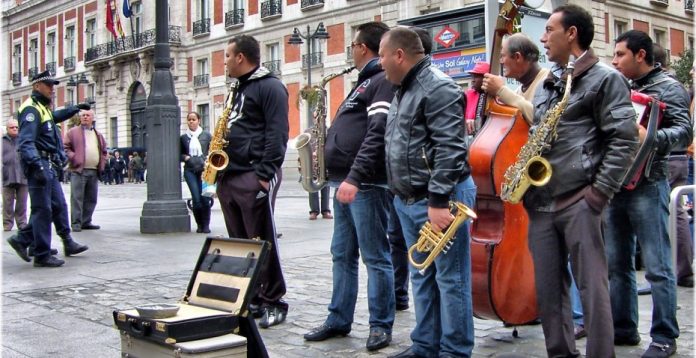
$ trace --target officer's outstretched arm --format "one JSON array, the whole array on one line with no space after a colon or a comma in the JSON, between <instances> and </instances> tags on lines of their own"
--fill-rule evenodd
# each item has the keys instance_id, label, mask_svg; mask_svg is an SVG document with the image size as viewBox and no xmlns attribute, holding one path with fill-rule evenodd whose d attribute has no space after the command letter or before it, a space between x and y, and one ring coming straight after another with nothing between
<instances>
[{"instance_id":1,"label":"officer's outstretched arm","mask_svg":"<svg viewBox=\"0 0 696 358\"><path fill-rule=\"evenodd\" d=\"M65 108L53 111L54 122L56 123L60 123L65 121L71 118L81 110L77 107L78 106L72 105L70 106L66 106Z\"/></svg>"},{"instance_id":2,"label":"officer's outstretched arm","mask_svg":"<svg viewBox=\"0 0 696 358\"><path fill-rule=\"evenodd\" d=\"M39 130L41 126L41 116L35 108L31 107L26 107L19 116L19 122L20 128L18 138L18 152L24 165L29 166L40 165L40 158L39 153L36 147L36 140L39 134Z\"/></svg>"}]
</instances>

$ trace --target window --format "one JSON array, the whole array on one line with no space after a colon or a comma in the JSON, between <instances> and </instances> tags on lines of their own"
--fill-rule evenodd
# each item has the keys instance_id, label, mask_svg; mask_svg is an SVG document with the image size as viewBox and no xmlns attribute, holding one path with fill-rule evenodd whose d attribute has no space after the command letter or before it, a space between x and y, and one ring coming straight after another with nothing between
<instances>
[{"instance_id":1,"label":"window","mask_svg":"<svg viewBox=\"0 0 696 358\"><path fill-rule=\"evenodd\" d=\"M275 44L271 44L267 45L267 57L268 61L275 61L279 60L279 44L277 43L273 43Z\"/></svg>"},{"instance_id":2,"label":"window","mask_svg":"<svg viewBox=\"0 0 696 358\"><path fill-rule=\"evenodd\" d=\"M465 48L485 46L485 31L484 16L478 16L472 18L460 19L455 22L442 23L426 28L430 33L433 44L433 52L447 50L451 50L454 48ZM437 36L447 27L460 35L447 46L445 46L436 41Z\"/></svg>"},{"instance_id":3,"label":"window","mask_svg":"<svg viewBox=\"0 0 696 358\"><path fill-rule=\"evenodd\" d=\"M244 0L233 0L233 9L236 10L243 9L244 5Z\"/></svg>"},{"instance_id":4,"label":"window","mask_svg":"<svg viewBox=\"0 0 696 358\"><path fill-rule=\"evenodd\" d=\"M205 59L199 59L197 62L197 71L198 75L204 75L208 74L208 62L207 58L203 58Z\"/></svg>"},{"instance_id":5,"label":"window","mask_svg":"<svg viewBox=\"0 0 696 358\"><path fill-rule=\"evenodd\" d=\"M111 147L118 147L118 122L117 117L111 117L110 120L110 127Z\"/></svg>"},{"instance_id":6,"label":"window","mask_svg":"<svg viewBox=\"0 0 696 358\"><path fill-rule=\"evenodd\" d=\"M55 54L56 46L56 33L54 32L50 32L47 34L46 49L46 62L55 62L56 60L56 52Z\"/></svg>"},{"instance_id":7,"label":"window","mask_svg":"<svg viewBox=\"0 0 696 358\"><path fill-rule=\"evenodd\" d=\"M694 51L694 37L690 36L688 36L688 38L687 45L689 50Z\"/></svg>"},{"instance_id":8,"label":"window","mask_svg":"<svg viewBox=\"0 0 696 358\"><path fill-rule=\"evenodd\" d=\"M207 0L199 0L198 5L199 3L198 14L198 19L200 20L209 18L209 1Z\"/></svg>"},{"instance_id":9,"label":"window","mask_svg":"<svg viewBox=\"0 0 696 358\"><path fill-rule=\"evenodd\" d=\"M22 70L22 45L20 44L16 44L15 43L13 52L14 66L14 72L19 73L21 74Z\"/></svg>"},{"instance_id":10,"label":"window","mask_svg":"<svg viewBox=\"0 0 696 358\"><path fill-rule=\"evenodd\" d=\"M66 97L65 99L66 103L66 107L69 103L71 105L75 103L74 89L72 88L66 88Z\"/></svg>"},{"instance_id":11,"label":"window","mask_svg":"<svg viewBox=\"0 0 696 358\"><path fill-rule=\"evenodd\" d=\"M206 58L197 60L196 71L197 75L194 78L194 87L208 87L208 59Z\"/></svg>"},{"instance_id":12,"label":"window","mask_svg":"<svg viewBox=\"0 0 696 358\"><path fill-rule=\"evenodd\" d=\"M89 83L88 86L86 94L88 102L89 101L95 101L96 99L96 88L94 83ZM92 104L92 107L94 107L94 104Z\"/></svg>"},{"instance_id":13,"label":"window","mask_svg":"<svg viewBox=\"0 0 696 358\"><path fill-rule=\"evenodd\" d=\"M86 21L86 27L85 32L87 36L86 37L86 48L91 48L96 46L97 45L96 40L96 19L90 19Z\"/></svg>"},{"instance_id":14,"label":"window","mask_svg":"<svg viewBox=\"0 0 696 358\"><path fill-rule=\"evenodd\" d=\"M140 33L143 31L142 22L142 6L140 2L132 4L131 9L132 15L131 20L134 21L134 29L135 33Z\"/></svg>"},{"instance_id":15,"label":"window","mask_svg":"<svg viewBox=\"0 0 696 358\"><path fill-rule=\"evenodd\" d=\"M29 65L30 69L33 69L34 73L33 72L32 76L38 72L39 57L38 39L34 38L36 39L31 39L29 43Z\"/></svg>"},{"instance_id":16,"label":"window","mask_svg":"<svg viewBox=\"0 0 696 358\"><path fill-rule=\"evenodd\" d=\"M209 118L209 104L205 103L207 104L201 104L197 106L197 111L200 115L200 125L202 126L203 130L208 131L210 127Z\"/></svg>"},{"instance_id":17,"label":"window","mask_svg":"<svg viewBox=\"0 0 696 358\"><path fill-rule=\"evenodd\" d=\"M662 30L654 29L653 39L655 43L656 43L665 47L666 33L666 32Z\"/></svg>"},{"instance_id":18,"label":"window","mask_svg":"<svg viewBox=\"0 0 696 358\"><path fill-rule=\"evenodd\" d=\"M66 27L65 38L65 57L74 57L75 55L75 29L74 24L70 26Z\"/></svg>"},{"instance_id":19,"label":"window","mask_svg":"<svg viewBox=\"0 0 696 358\"><path fill-rule=\"evenodd\" d=\"M627 23L622 21L615 21L614 28L614 37L615 39L619 37L622 34L627 31Z\"/></svg>"}]
</instances>

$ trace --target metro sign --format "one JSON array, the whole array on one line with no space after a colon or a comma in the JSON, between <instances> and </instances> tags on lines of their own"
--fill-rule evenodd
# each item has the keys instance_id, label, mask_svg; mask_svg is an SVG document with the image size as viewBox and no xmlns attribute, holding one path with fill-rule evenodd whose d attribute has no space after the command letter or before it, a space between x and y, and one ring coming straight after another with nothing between
<instances>
[{"instance_id":1,"label":"metro sign","mask_svg":"<svg viewBox=\"0 0 696 358\"><path fill-rule=\"evenodd\" d=\"M453 45L458 38L460 37L460 33L446 25L435 37L435 41L447 48Z\"/></svg>"}]
</instances>

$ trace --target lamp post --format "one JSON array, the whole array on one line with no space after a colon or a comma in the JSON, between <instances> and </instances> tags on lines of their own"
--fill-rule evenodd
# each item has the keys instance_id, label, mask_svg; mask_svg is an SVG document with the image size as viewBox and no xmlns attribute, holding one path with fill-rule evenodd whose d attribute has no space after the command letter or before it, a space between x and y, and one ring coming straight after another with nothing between
<instances>
[{"instance_id":1,"label":"lamp post","mask_svg":"<svg viewBox=\"0 0 696 358\"><path fill-rule=\"evenodd\" d=\"M293 33L289 39L287 44L294 45L300 45L304 43L303 39L306 40L307 46L307 85L310 89L312 85L311 75L312 71L312 48L311 43L313 39L329 39L330 37L323 24L323 22L320 22L314 32L312 34L310 25L307 25L307 31L304 36L297 28L294 28ZM312 108L308 103L307 108L307 129L312 125Z\"/></svg>"}]
</instances>

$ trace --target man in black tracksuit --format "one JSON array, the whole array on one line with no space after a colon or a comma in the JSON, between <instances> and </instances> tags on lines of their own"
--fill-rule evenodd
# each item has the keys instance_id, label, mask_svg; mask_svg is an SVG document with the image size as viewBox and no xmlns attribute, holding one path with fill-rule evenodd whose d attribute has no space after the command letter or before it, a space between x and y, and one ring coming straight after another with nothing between
<instances>
[{"instance_id":1,"label":"man in black tracksuit","mask_svg":"<svg viewBox=\"0 0 696 358\"><path fill-rule=\"evenodd\" d=\"M252 36L240 35L230 40L226 53L227 75L238 80L238 89L230 94L233 98L233 108L228 118L220 119L227 121L227 143L225 150L229 157L229 163L217 177L217 192L229 237L246 238L259 237L271 244L269 257L260 269L258 290L249 307L253 314L261 318L259 325L264 328L282 323L286 318L288 306L282 299L287 290L281 267L277 246L272 204L281 178L281 167L284 159L288 138L288 95L285 86L267 68L259 66L260 51L258 42Z\"/></svg>"},{"instance_id":2,"label":"man in black tracksuit","mask_svg":"<svg viewBox=\"0 0 696 358\"><path fill-rule=\"evenodd\" d=\"M333 287L329 315L324 323L303 336L309 341L321 341L335 336L348 334L351 330L358 290L358 262L360 255L367 268L368 278L368 299L370 334L366 344L367 350L376 350L387 346L390 342L395 313L394 278L387 235L388 197L385 162L384 135L386 118L393 95L393 88L386 80L378 61L377 54L381 37L389 28L381 22L371 22L359 26L351 45L356 66L360 71L357 83L339 108L332 125L328 130L325 150L329 184L336 189L334 201L334 230L331 248L333 260Z\"/></svg>"}]
</instances>

